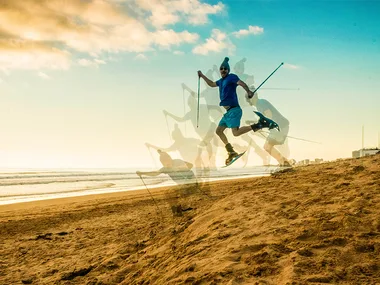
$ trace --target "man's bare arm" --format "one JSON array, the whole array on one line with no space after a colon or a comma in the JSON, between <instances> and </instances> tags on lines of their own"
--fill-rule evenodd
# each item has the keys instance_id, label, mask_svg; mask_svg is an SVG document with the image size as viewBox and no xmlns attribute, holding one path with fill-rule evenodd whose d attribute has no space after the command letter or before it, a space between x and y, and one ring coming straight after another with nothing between
<instances>
[{"instance_id":1,"label":"man's bare arm","mask_svg":"<svg viewBox=\"0 0 380 285\"><path fill-rule=\"evenodd\" d=\"M194 92L195 93L193 90L184 83L182 83L182 87L184 91L185 90L188 91L192 96Z\"/></svg>"},{"instance_id":2,"label":"man's bare arm","mask_svg":"<svg viewBox=\"0 0 380 285\"><path fill-rule=\"evenodd\" d=\"M236 83L239 85L247 92L248 96L248 98L252 98L254 95L255 94L251 91L246 83L240 80Z\"/></svg>"},{"instance_id":3,"label":"man's bare arm","mask_svg":"<svg viewBox=\"0 0 380 285\"><path fill-rule=\"evenodd\" d=\"M213 81L208 78L200 71L198 71L198 76L204 79L208 86L213 87L217 87L217 86L216 82Z\"/></svg>"},{"instance_id":4,"label":"man's bare arm","mask_svg":"<svg viewBox=\"0 0 380 285\"><path fill-rule=\"evenodd\" d=\"M163 110L164 115L167 116L171 117L172 118L178 122L183 122L187 120L186 114L184 117L179 117L165 110Z\"/></svg>"}]
</instances>

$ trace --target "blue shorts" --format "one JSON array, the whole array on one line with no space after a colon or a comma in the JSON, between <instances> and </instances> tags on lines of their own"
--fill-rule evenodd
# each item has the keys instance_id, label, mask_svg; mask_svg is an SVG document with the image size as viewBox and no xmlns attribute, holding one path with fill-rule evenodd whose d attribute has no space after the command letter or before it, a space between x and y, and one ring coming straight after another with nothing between
<instances>
[{"instance_id":1,"label":"blue shorts","mask_svg":"<svg viewBox=\"0 0 380 285\"><path fill-rule=\"evenodd\" d=\"M219 126L224 127L231 128L235 128L240 127L240 123L242 116L242 110L238 105L237 107L231 108L225 113L219 123Z\"/></svg>"}]
</instances>

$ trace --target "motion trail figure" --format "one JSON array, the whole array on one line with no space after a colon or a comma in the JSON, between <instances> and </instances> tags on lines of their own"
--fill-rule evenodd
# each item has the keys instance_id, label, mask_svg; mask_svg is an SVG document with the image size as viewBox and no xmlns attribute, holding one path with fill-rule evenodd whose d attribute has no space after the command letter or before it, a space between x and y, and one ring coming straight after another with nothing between
<instances>
[{"instance_id":1,"label":"motion trail figure","mask_svg":"<svg viewBox=\"0 0 380 285\"><path fill-rule=\"evenodd\" d=\"M249 86L253 84L254 84L254 76L245 73L245 62L248 60L245 58L243 58L234 65L234 71L237 76Z\"/></svg>"},{"instance_id":2,"label":"motion trail figure","mask_svg":"<svg viewBox=\"0 0 380 285\"><path fill-rule=\"evenodd\" d=\"M207 161L203 161L203 167L215 167L215 155L213 151L213 147L211 142L215 139L215 134L216 124L212 121L208 115L202 116L202 120L198 128L197 125L196 117L197 111L196 106L197 104L196 93L189 88L183 84L183 89L189 91L190 95L188 101L189 110L183 117L177 116L165 110L163 112L165 116L168 116L178 122L183 122L190 121L192 124L194 130L200 138L202 140L198 146L199 155L201 156L205 149L207 153L208 157ZM207 106L201 103L200 108L200 112L203 114L209 114L209 110Z\"/></svg>"},{"instance_id":3,"label":"motion trail figure","mask_svg":"<svg viewBox=\"0 0 380 285\"><path fill-rule=\"evenodd\" d=\"M224 107L226 111L219 123L216 133L225 145L225 147L228 153L228 157L225 162L227 166L233 159L239 155L233 148L229 142L224 132L227 128L231 128L233 136L240 136L248 132L252 131L256 132L264 128L274 129L276 125L273 121L269 120L263 116L259 116L259 120L257 123L247 126L240 127L240 121L242 117L242 110L239 103L236 91L237 87L241 85L247 93L247 97L251 98L255 95L249 88L246 83L239 79L237 75L230 73L229 58L226 56L219 69L220 71L221 78L215 82L211 80L199 70L198 72L198 76L204 79L207 84L211 87L219 87L219 95L220 101L219 105Z\"/></svg>"},{"instance_id":4,"label":"motion trail figure","mask_svg":"<svg viewBox=\"0 0 380 285\"><path fill-rule=\"evenodd\" d=\"M186 161L190 162L195 165L195 169L198 171L202 168L203 162L199 152L199 146L201 142L199 139L185 137L182 133L177 124L176 123L172 132L172 136L173 142L169 147L162 147L158 146L148 143L145 144L146 146L157 150L161 150L165 152L173 152L178 151L182 159Z\"/></svg>"},{"instance_id":5,"label":"motion trail figure","mask_svg":"<svg viewBox=\"0 0 380 285\"><path fill-rule=\"evenodd\" d=\"M201 107L200 113L204 114L208 114L207 120L206 124L210 121L214 123L219 122L219 121L223 114L223 109L218 104L220 103L215 104L215 98L218 92L214 89L209 87L205 88L200 94L200 98L204 98L206 105L204 104L200 104L200 109ZM182 87L185 92L185 90L195 99L188 100L188 104L191 110L196 113L197 112L196 108L197 102L196 96L197 96L196 92L186 85L187 84L182 83ZM205 122L202 121L201 124ZM196 127L196 123L194 126ZM200 126L197 127L201 127L201 125Z\"/></svg>"},{"instance_id":6,"label":"motion trail figure","mask_svg":"<svg viewBox=\"0 0 380 285\"><path fill-rule=\"evenodd\" d=\"M268 100L264 99L260 99L258 94L255 90L255 87L251 84L250 89L254 91L256 96L252 98L246 98L246 100L250 106L254 106L259 112L263 114L267 117L277 122L280 128L280 131L270 130L265 142L264 147L265 151L278 161L281 166L290 166L290 163L287 158L289 154L289 149L287 139L290 124L289 120L282 115ZM284 155L275 147L282 146ZM246 121L246 123L250 123L250 121Z\"/></svg>"},{"instance_id":7,"label":"motion trail figure","mask_svg":"<svg viewBox=\"0 0 380 285\"><path fill-rule=\"evenodd\" d=\"M168 200L172 213L177 216L181 216L183 211L191 210L192 208L188 206L184 207L185 204L189 204L189 200L185 198L189 197L189 195L193 194L197 191L198 187L198 183L193 171L192 172L193 165L192 163L179 159L172 159L170 155L163 151L159 149L157 151L160 157L160 161L163 167L157 170L153 171L136 171L136 174L142 179L142 175L149 176L158 176L162 174L168 175L179 187L175 189L167 191L166 196ZM149 193L150 193L144 181L142 180ZM156 203L153 197L152 197L155 203ZM158 205L156 204L156 205L158 209Z\"/></svg>"}]
</instances>

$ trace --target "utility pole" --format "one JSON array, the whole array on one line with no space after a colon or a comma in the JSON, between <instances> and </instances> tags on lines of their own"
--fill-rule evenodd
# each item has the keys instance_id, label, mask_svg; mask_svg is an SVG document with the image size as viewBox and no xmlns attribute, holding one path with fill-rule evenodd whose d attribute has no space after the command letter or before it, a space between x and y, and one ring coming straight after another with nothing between
<instances>
[{"instance_id":1,"label":"utility pole","mask_svg":"<svg viewBox=\"0 0 380 285\"><path fill-rule=\"evenodd\" d=\"M362 125L362 149L364 149L364 125Z\"/></svg>"}]
</instances>

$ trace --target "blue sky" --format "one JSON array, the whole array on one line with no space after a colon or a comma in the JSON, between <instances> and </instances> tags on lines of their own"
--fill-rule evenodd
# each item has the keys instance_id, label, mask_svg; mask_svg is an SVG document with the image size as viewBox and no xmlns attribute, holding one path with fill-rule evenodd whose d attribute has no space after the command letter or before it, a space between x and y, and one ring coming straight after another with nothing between
<instances>
[{"instance_id":1,"label":"blue sky","mask_svg":"<svg viewBox=\"0 0 380 285\"><path fill-rule=\"evenodd\" d=\"M192 1L185 0L156 2L141 0L128 1L118 0L76 1L49 1L12 1L7 7L0 7L2 32L0 43L0 122L4 135L0 143L0 167L119 167L152 166L152 159L145 142L167 147L172 141L168 134L173 130L174 121L169 119L167 123L163 114L164 109L183 115L184 104L181 83L185 83L196 91L197 85L196 70L206 71L215 64L219 66L225 56L229 56L231 67L242 58L246 57L245 72L254 75L257 86L282 62L286 63L263 87L299 88L301 90L261 90L258 97L268 99L291 123L289 135L323 143L313 144L289 139L290 157L297 160L320 157L328 160L351 156L351 151L361 147L361 133L363 124L365 129L365 145L369 147L377 146L380 127L379 97L380 83L380 1ZM188 135L196 136L188 122L186 129Z\"/></svg>"}]
</instances>

